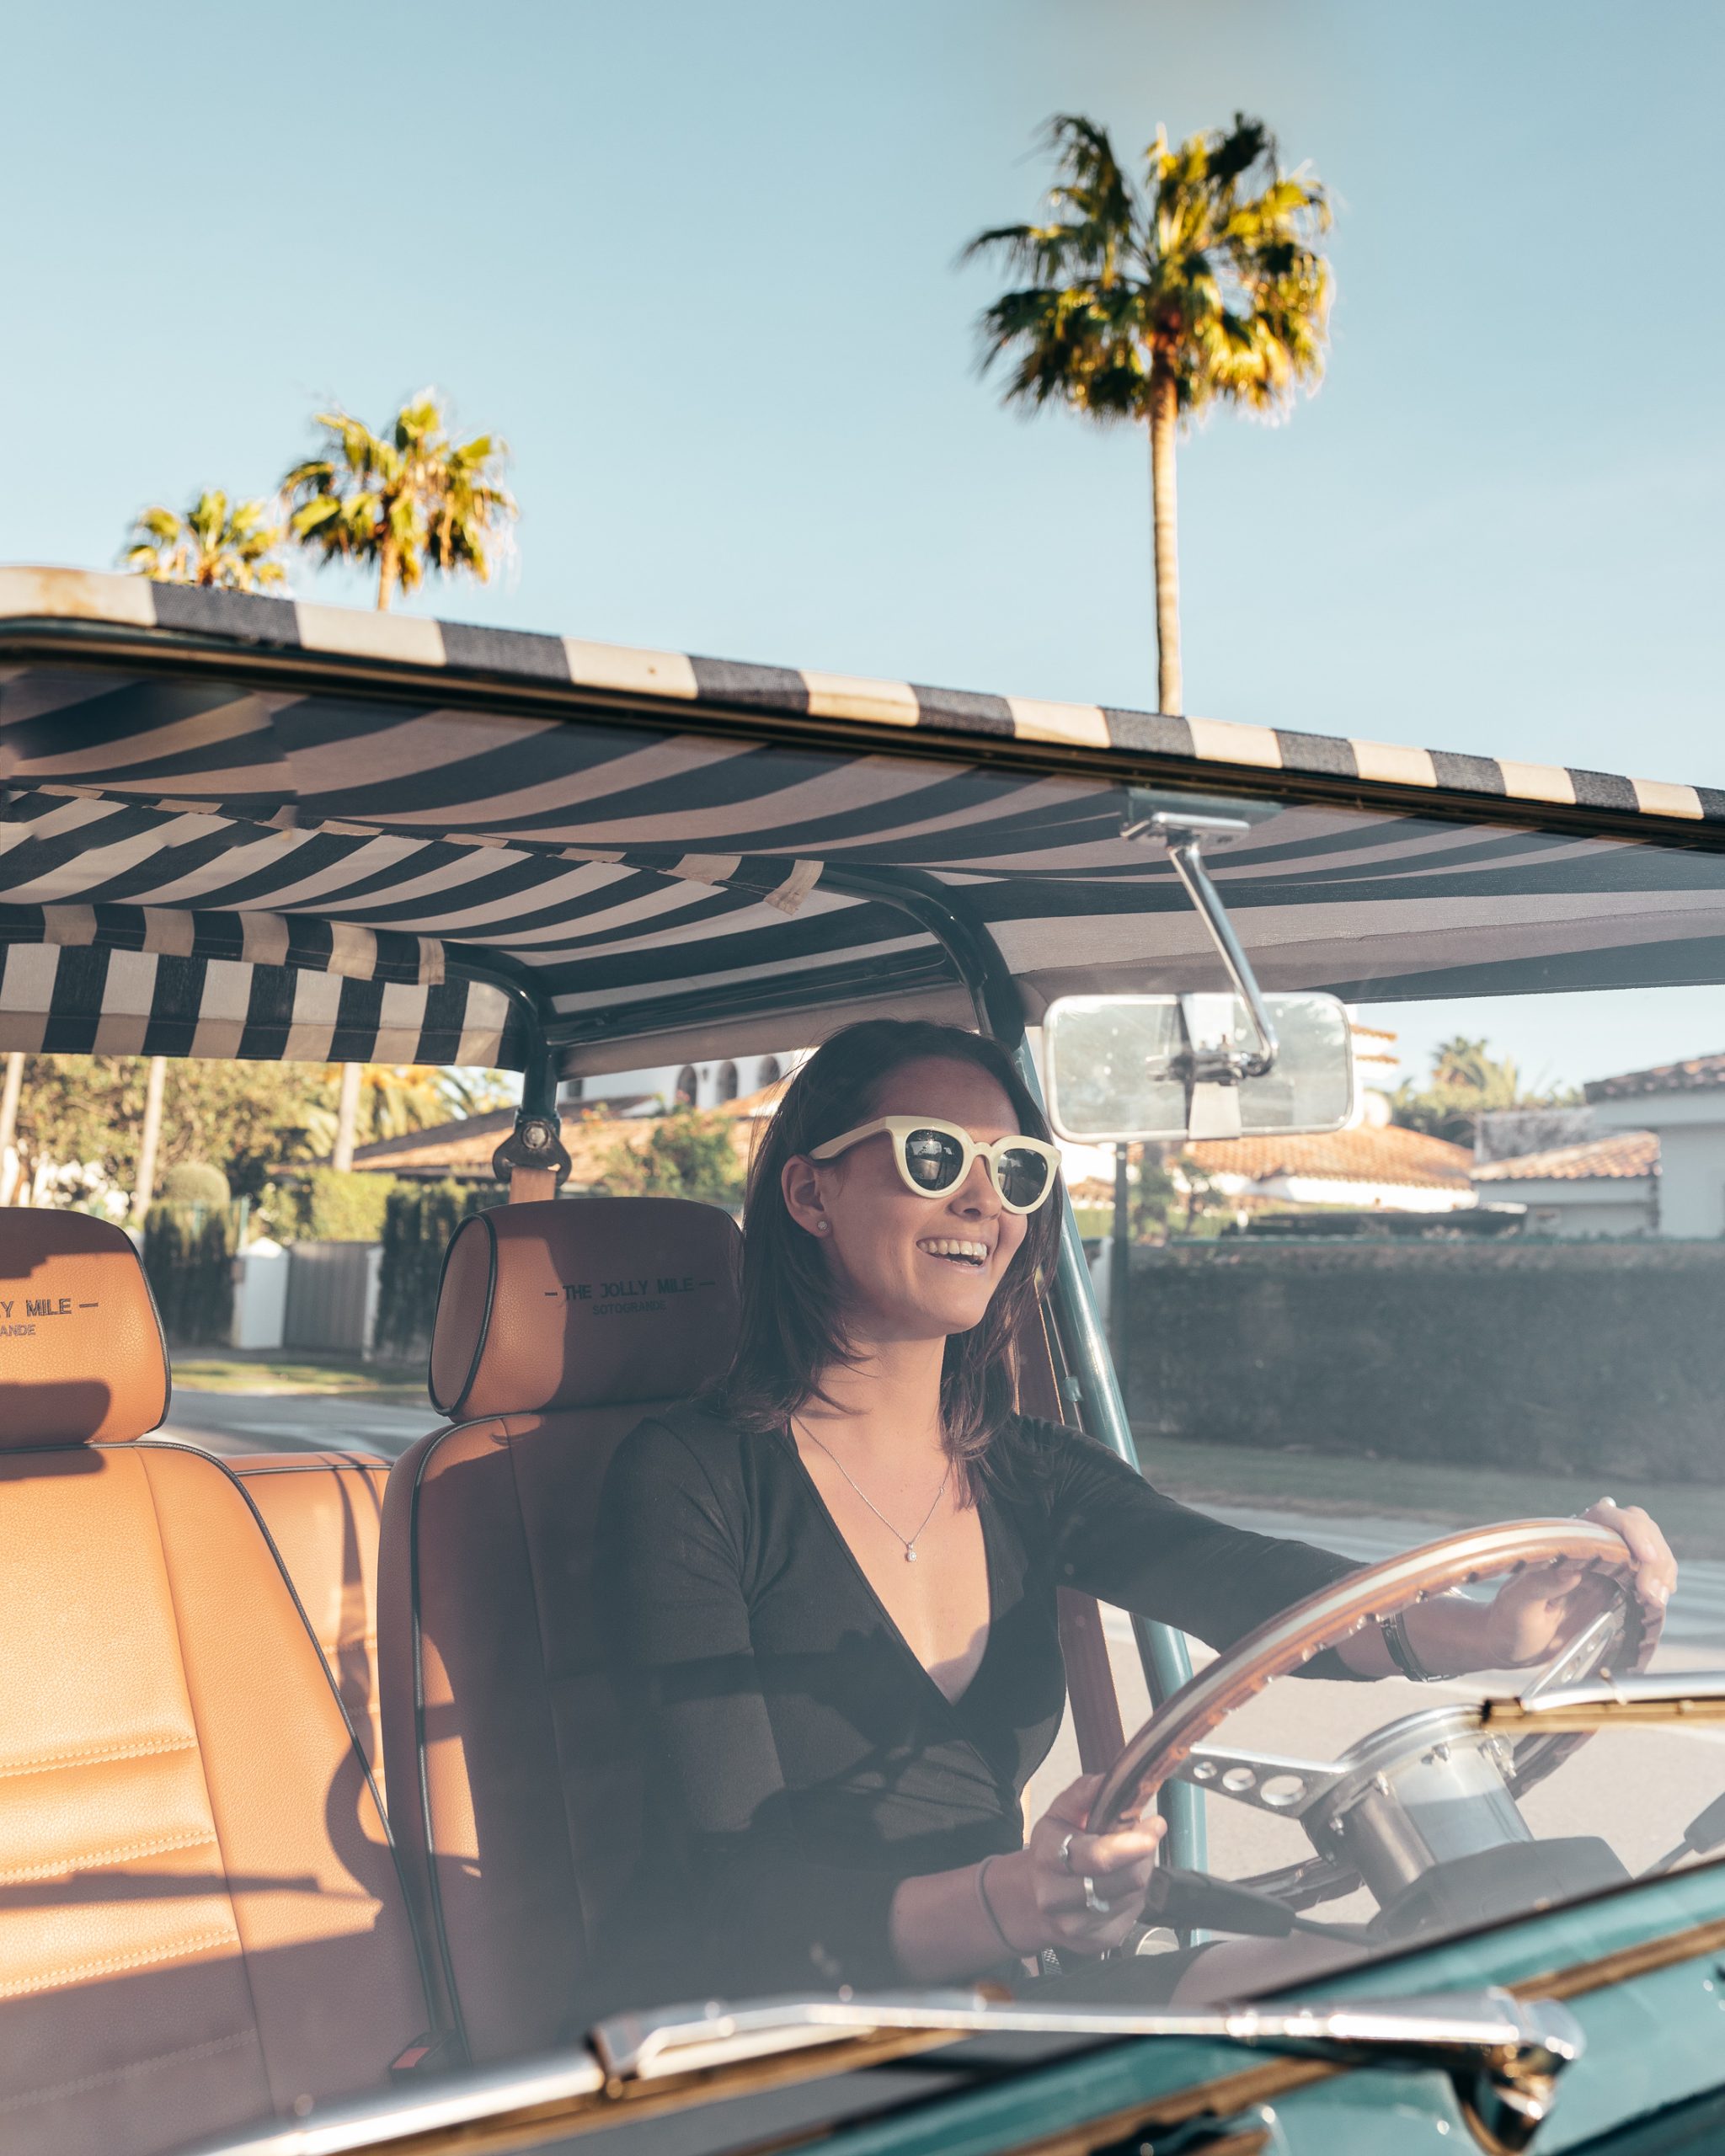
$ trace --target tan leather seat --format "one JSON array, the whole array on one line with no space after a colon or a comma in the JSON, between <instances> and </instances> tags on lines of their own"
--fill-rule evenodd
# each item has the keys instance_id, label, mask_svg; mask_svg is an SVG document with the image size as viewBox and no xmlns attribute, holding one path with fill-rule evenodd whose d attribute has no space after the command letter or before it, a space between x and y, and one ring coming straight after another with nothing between
<instances>
[{"instance_id":1,"label":"tan leather seat","mask_svg":"<svg viewBox=\"0 0 1725 2156\"><path fill-rule=\"evenodd\" d=\"M647 1412L695 1391L727 1366L734 1337L739 1233L724 1212L681 1200L593 1198L500 1207L472 1218L452 1240L441 1287L431 1355L431 1396L456 1425L427 1435L397 1463L386 1497L378 1607L384 1732L397 1839L471 2056L477 2061L526 2052L558 2040L591 1928L633 1862L639 1809L637 1779L603 1668L593 1595L594 1524L601 1483L617 1444Z\"/></svg>"},{"instance_id":2,"label":"tan leather seat","mask_svg":"<svg viewBox=\"0 0 1725 2156\"><path fill-rule=\"evenodd\" d=\"M241 1481L219 1460L175 1444L137 1443L165 1414L168 1374L158 1319L133 1247L118 1229L77 1214L0 1209L0 2144L8 2151L152 2152L318 2099L372 2087L430 2020L405 1902L372 1786L311 1630Z\"/></svg>"},{"instance_id":3,"label":"tan leather seat","mask_svg":"<svg viewBox=\"0 0 1725 2156\"><path fill-rule=\"evenodd\" d=\"M387 1811L382 1749L377 1645L377 1569L383 1500L390 1463L368 1455L332 1451L242 1455L228 1462L264 1520L334 1678L345 1711Z\"/></svg>"}]
</instances>

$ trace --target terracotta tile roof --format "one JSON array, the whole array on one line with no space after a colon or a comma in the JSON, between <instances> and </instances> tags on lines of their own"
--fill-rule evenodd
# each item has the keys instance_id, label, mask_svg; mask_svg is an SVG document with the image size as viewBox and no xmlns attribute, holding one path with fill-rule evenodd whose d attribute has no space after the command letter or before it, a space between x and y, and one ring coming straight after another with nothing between
<instances>
[{"instance_id":1,"label":"terracotta tile roof","mask_svg":"<svg viewBox=\"0 0 1725 2156\"><path fill-rule=\"evenodd\" d=\"M1465 1148L1398 1125L1365 1125L1327 1135L1295 1135L1197 1142L1186 1149L1207 1173L1242 1176L1257 1183L1280 1176L1354 1183L1466 1190L1470 1187L1471 1153Z\"/></svg>"},{"instance_id":2,"label":"terracotta tile roof","mask_svg":"<svg viewBox=\"0 0 1725 2156\"><path fill-rule=\"evenodd\" d=\"M1574 1145L1488 1163L1475 1168L1472 1179L1476 1183L1546 1181L1622 1180L1646 1177L1657 1171L1659 1153L1659 1139L1652 1133L1620 1133Z\"/></svg>"},{"instance_id":3,"label":"terracotta tile roof","mask_svg":"<svg viewBox=\"0 0 1725 2156\"><path fill-rule=\"evenodd\" d=\"M492 1154L514 1123L513 1111L469 1118L355 1149L355 1169L398 1174L454 1176L461 1179L489 1174ZM601 1180L616 1147L621 1143L639 1151L664 1118L603 1117L563 1117L561 1135L572 1159L570 1184L578 1188ZM759 1095L714 1110L731 1123L731 1139L740 1165L746 1166L753 1139Z\"/></svg>"},{"instance_id":4,"label":"terracotta tile roof","mask_svg":"<svg viewBox=\"0 0 1725 2156\"><path fill-rule=\"evenodd\" d=\"M414 1171L436 1161L458 1155L464 1163L486 1161L514 1123L514 1110L505 1109L456 1120L357 1146L353 1155L355 1169Z\"/></svg>"},{"instance_id":5,"label":"terracotta tile roof","mask_svg":"<svg viewBox=\"0 0 1725 2156\"><path fill-rule=\"evenodd\" d=\"M1585 1084L1583 1091L1589 1102L1725 1088L1725 1054L1717 1054Z\"/></svg>"}]
</instances>

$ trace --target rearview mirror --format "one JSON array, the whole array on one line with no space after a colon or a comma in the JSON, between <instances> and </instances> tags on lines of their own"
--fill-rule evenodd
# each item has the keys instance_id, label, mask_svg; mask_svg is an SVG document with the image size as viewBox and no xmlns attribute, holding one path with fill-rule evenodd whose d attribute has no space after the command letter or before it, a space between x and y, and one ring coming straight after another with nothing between
<instances>
[{"instance_id":1,"label":"rearview mirror","mask_svg":"<svg viewBox=\"0 0 1725 2156\"><path fill-rule=\"evenodd\" d=\"M1274 1061L1263 1075L1234 1075L1261 1042L1241 998L1226 994L1063 997L1050 1006L1044 1023L1049 1117L1059 1137L1078 1142L1168 1141L1336 1130L1350 1123L1356 1106L1352 1028L1346 1010L1337 998L1314 992L1265 997L1275 1040Z\"/></svg>"}]
</instances>

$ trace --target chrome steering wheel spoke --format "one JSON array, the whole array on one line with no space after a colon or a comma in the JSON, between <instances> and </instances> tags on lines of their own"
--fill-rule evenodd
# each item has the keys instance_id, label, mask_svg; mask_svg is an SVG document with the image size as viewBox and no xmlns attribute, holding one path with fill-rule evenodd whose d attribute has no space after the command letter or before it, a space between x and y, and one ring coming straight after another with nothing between
<instances>
[{"instance_id":1,"label":"chrome steering wheel spoke","mask_svg":"<svg viewBox=\"0 0 1725 2156\"><path fill-rule=\"evenodd\" d=\"M1271 1814L1297 1819L1332 1788L1345 1769L1339 1764L1201 1744L1177 1764L1171 1777Z\"/></svg>"}]
</instances>

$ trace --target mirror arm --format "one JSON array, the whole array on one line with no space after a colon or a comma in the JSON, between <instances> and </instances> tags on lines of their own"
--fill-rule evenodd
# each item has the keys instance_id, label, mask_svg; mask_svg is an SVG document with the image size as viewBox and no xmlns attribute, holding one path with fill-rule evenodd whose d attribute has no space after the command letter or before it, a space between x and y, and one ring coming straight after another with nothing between
<instances>
[{"instance_id":1,"label":"mirror arm","mask_svg":"<svg viewBox=\"0 0 1725 2156\"><path fill-rule=\"evenodd\" d=\"M1218 816L1189 816L1157 809L1146 817L1123 825L1122 836L1158 839L1165 844L1172 864L1188 897L1204 926L1258 1037L1258 1054L1201 1058L1194 1049L1193 1077L1195 1081L1238 1082L1240 1079L1263 1077L1274 1067L1280 1047L1253 969L1204 862L1202 849L1205 836L1234 836L1251 828L1245 820ZM1205 1067L1224 1062L1226 1069Z\"/></svg>"}]
</instances>

